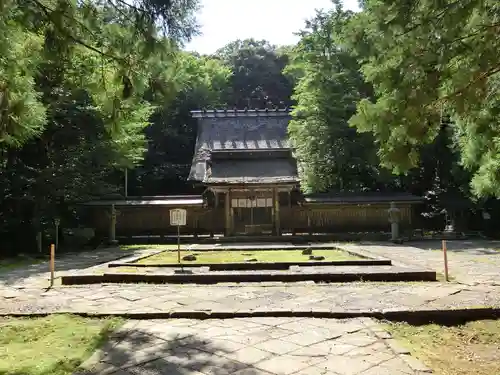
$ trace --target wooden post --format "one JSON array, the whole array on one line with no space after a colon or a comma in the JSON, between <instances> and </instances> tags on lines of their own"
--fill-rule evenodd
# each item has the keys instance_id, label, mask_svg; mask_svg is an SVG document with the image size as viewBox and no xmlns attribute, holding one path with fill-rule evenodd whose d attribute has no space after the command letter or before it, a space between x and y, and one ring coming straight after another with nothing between
<instances>
[{"instance_id":1,"label":"wooden post","mask_svg":"<svg viewBox=\"0 0 500 375\"><path fill-rule=\"evenodd\" d=\"M129 169L125 168L124 175L124 193L126 199L128 196L128 170Z\"/></svg>"},{"instance_id":2,"label":"wooden post","mask_svg":"<svg viewBox=\"0 0 500 375\"><path fill-rule=\"evenodd\" d=\"M54 220L55 226L55 248L58 249L59 249L59 245L58 247L59 241L59 230L60 220L61 219L57 218Z\"/></svg>"},{"instance_id":3,"label":"wooden post","mask_svg":"<svg viewBox=\"0 0 500 375\"><path fill-rule=\"evenodd\" d=\"M109 231L110 229L109 238L110 244L115 245L116 243L116 218L117 214L116 211L115 206L113 203L111 206L110 222L110 226Z\"/></svg>"},{"instance_id":4,"label":"wooden post","mask_svg":"<svg viewBox=\"0 0 500 375\"><path fill-rule=\"evenodd\" d=\"M50 249L50 261L49 265L50 269L50 284L51 288L54 284L55 274L55 245L53 244L51 244Z\"/></svg>"},{"instance_id":5,"label":"wooden post","mask_svg":"<svg viewBox=\"0 0 500 375\"><path fill-rule=\"evenodd\" d=\"M199 221L199 213L198 211L194 211L193 213L194 221L194 238L197 239L198 239L198 235Z\"/></svg>"},{"instance_id":6,"label":"wooden post","mask_svg":"<svg viewBox=\"0 0 500 375\"><path fill-rule=\"evenodd\" d=\"M307 223L308 227L309 235L312 235L313 232L312 227L311 220L310 209L307 209Z\"/></svg>"},{"instance_id":7,"label":"wooden post","mask_svg":"<svg viewBox=\"0 0 500 375\"><path fill-rule=\"evenodd\" d=\"M444 262L444 269L445 281L449 281L448 265L447 254L447 249L446 240L443 240L442 243L443 254Z\"/></svg>"},{"instance_id":8,"label":"wooden post","mask_svg":"<svg viewBox=\"0 0 500 375\"><path fill-rule=\"evenodd\" d=\"M273 189L273 202L275 206L275 227L276 235L279 236L281 235L280 224L280 210L279 193L277 189Z\"/></svg>"},{"instance_id":9,"label":"wooden post","mask_svg":"<svg viewBox=\"0 0 500 375\"><path fill-rule=\"evenodd\" d=\"M231 221L230 208L231 203L230 196L230 191L228 190L225 195L225 235L228 236L230 235L230 219Z\"/></svg>"}]
</instances>

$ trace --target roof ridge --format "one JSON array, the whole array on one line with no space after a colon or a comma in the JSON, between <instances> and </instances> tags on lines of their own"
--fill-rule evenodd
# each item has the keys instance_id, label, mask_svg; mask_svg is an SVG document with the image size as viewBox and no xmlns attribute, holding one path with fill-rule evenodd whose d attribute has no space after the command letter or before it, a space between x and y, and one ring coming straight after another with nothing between
<instances>
[{"instance_id":1,"label":"roof ridge","mask_svg":"<svg viewBox=\"0 0 500 375\"><path fill-rule=\"evenodd\" d=\"M292 110L288 108L277 108L275 109L245 109L241 110L235 109L231 110L225 109L220 110L216 109L208 110L194 110L190 111L192 117L196 118L215 117L257 117L259 116L266 117L289 116Z\"/></svg>"}]
</instances>

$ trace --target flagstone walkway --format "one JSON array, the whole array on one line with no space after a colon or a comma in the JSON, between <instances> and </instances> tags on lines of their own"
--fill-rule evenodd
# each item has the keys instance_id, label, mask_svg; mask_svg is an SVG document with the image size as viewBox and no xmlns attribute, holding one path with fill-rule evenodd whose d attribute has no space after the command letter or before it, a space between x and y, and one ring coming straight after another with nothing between
<instances>
[{"instance_id":1,"label":"flagstone walkway","mask_svg":"<svg viewBox=\"0 0 500 375\"><path fill-rule=\"evenodd\" d=\"M500 286L500 241L476 240L454 240L447 241L449 270L450 275L455 281L469 285L486 284ZM382 257L391 259L396 266L400 263L410 266L417 266L443 273L444 269L443 255L441 249L441 241L432 241L415 241L409 242L405 245L393 245L386 243L339 243L333 245L341 249L361 252L368 255Z\"/></svg>"},{"instance_id":2,"label":"flagstone walkway","mask_svg":"<svg viewBox=\"0 0 500 375\"><path fill-rule=\"evenodd\" d=\"M119 248L110 248L66 254L60 257L56 256L56 277L64 275L83 273L103 272L108 270L107 264L112 261L120 260L124 262L135 257L158 252L158 249L148 249L146 244L143 249L131 250L123 250ZM0 286L29 287L46 287L50 275L48 261L43 263L29 265L4 272L0 271Z\"/></svg>"},{"instance_id":3,"label":"flagstone walkway","mask_svg":"<svg viewBox=\"0 0 500 375\"><path fill-rule=\"evenodd\" d=\"M325 319L277 318L261 318L218 320L163 320L131 321L114 334L110 341L92 356L75 375L272 375L414 375L432 372L402 347L374 320L361 318L344 320Z\"/></svg>"},{"instance_id":4,"label":"flagstone walkway","mask_svg":"<svg viewBox=\"0 0 500 375\"><path fill-rule=\"evenodd\" d=\"M243 284L204 286L198 285L163 285L129 284L92 285L77 287L57 287L47 291L41 288L0 288L0 314L59 313L113 314L117 315L162 314L180 313L188 315L200 312L210 313L241 314L283 313L294 314L315 312L331 315L335 313L384 313L396 311L418 311L488 307L500 308L500 287L486 286L471 286L436 283L365 283L331 284L297 283L286 284L276 283L251 285Z\"/></svg>"}]
</instances>

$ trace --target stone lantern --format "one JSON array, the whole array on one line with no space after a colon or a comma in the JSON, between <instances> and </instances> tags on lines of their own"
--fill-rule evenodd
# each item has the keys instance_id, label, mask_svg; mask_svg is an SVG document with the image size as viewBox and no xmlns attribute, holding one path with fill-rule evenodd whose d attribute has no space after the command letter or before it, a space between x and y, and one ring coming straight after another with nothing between
<instances>
[{"instance_id":1,"label":"stone lantern","mask_svg":"<svg viewBox=\"0 0 500 375\"><path fill-rule=\"evenodd\" d=\"M399 228L401 217L401 212L399 208L397 208L395 202L391 202L390 207L388 210L388 215L389 221L391 225L391 240L396 242L399 238Z\"/></svg>"}]
</instances>

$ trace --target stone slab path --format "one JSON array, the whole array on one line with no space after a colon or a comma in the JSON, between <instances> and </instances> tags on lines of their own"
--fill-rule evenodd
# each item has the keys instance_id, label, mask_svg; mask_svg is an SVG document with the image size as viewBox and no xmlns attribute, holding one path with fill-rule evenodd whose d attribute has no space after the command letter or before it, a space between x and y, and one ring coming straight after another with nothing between
<instances>
[{"instance_id":1,"label":"stone slab path","mask_svg":"<svg viewBox=\"0 0 500 375\"><path fill-rule=\"evenodd\" d=\"M418 311L488 307L500 308L500 287L482 285L474 286L440 283L360 283L338 284L316 284L307 282L287 284L276 283L244 284L219 284L215 286L126 284L93 285L74 287L58 287L48 290L41 288L0 288L0 314L59 313L118 314L116 315L137 314L207 312L240 313L249 314L283 312L290 314L303 312L332 313L384 313L398 311Z\"/></svg>"},{"instance_id":2,"label":"stone slab path","mask_svg":"<svg viewBox=\"0 0 500 375\"><path fill-rule=\"evenodd\" d=\"M74 375L276 375L414 375L432 372L396 343L386 331L373 320L362 318L345 320L286 318L248 318L250 319L208 320L188 320L184 319L168 320L129 321L98 351Z\"/></svg>"},{"instance_id":3,"label":"stone slab path","mask_svg":"<svg viewBox=\"0 0 500 375\"><path fill-rule=\"evenodd\" d=\"M449 271L451 276L458 282L470 285L487 284L500 286L500 241L474 240L447 240ZM412 241L405 245L393 245L385 243L339 243L334 246L341 249L364 253L368 255L382 257L391 259L395 265L399 263L417 267L422 267L442 273L444 268L443 255L441 251L441 241Z\"/></svg>"},{"instance_id":4,"label":"stone slab path","mask_svg":"<svg viewBox=\"0 0 500 375\"><path fill-rule=\"evenodd\" d=\"M56 274L58 277L71 274L100 272L101 273L108 270L108 263L118 260L125 262L134 258L158 252L159 250L148 249L145 244L145 249L131 250L126 251L119 248L108 248L97 250L66 254L60 257L56 256ZM49 270L49 266L48 261L43 263L29 265L4 272L0 271L0 287L5 286L34 287L42 287L47 285L47 281L50 277Z\"/></svg>"}]
</instances>

